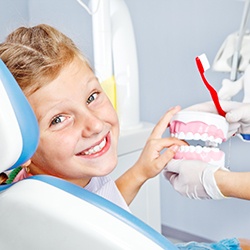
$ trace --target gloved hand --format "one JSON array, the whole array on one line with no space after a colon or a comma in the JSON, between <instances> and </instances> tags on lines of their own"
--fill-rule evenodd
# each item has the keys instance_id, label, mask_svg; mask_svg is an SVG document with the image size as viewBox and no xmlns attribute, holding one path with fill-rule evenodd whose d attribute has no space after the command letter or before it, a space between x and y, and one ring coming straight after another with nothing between
<instances>
[{"instance_id":1,"label":"gloved hand","mask_svg":"<svg viewBox=\"0 0 250 250\"><path fill-rule=\"evenodd\" d=\"M229 129L228 133L227 138L229 138L235 134L242 134L243 139L248 140L250 140L250 103L246 103L229 101L220 101L220 103L225 112L227 113L225 117L229 124ZM199 111L203 112L216 113L217 115L217 111L213 102L205 102L198 104L194 105L182 110Z\"/></svg>"},{"instance_id":2,"label":"gloved hand","mask_svg":"<svg viewBox=\"0 0 250 250\"><path fill-rule=\"evenodd\" d=\"M243 140L246 141L244 140L250 141L250 103L240 103L242 104L238 107L232 109L226 114L226 118L229 123L229 124L240 123L240 127L238 129L238 133L240 133L242 137Z\"/></svg>"},{"instance_id":3,"label":"gloved hand","mask_svg":"<svg viewBox=\"0 0 250 250\"><path fill-rule=\"evenodd\" d=\"M182 195L194 199L222 199L226 197L220 192L215 180L214 174L218 169L222 169L228 171L226 168L214 166L205 162L196 160L171 160L163 171L164 176L167 178L172 185L174 189Z\"/></svg>"}]
</instances>

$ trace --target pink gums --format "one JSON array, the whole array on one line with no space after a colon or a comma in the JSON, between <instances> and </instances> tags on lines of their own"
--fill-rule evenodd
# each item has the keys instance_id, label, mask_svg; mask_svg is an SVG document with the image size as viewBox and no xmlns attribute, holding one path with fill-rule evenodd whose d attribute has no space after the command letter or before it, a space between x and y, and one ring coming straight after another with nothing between
<instances>
[{"instance_id":1,"label":"pink gums","mask_svg":"<svg viewBox=\"0 0 250 250\"><path fill-rule=\"evenodd\" d=\"M222 130L217 128L215 125L208 125L204 123L199 121L195 121L187 123L186 123L179 121L172 121L170 125L170 132L176 134L174 133L178 133L183 132L184 134L188 134L186 133L190 132L193 134L197 134L195 133L202 134L207 133L209 137L210 136L213 136L215 139L220 138L224 141L226 140Z\"/></svg>"},{"instance_id":2,"label":"pink gums","mask_svg":"<svg viewBox=\"0 0 250 250\"><path fill-rule=\"evenodd\" d=\"M224 152L221 151L217 152L212 151L208 152L199 152L201 153L193 152L183 152L177 151L174 157L174 159L194 160L200 160L205 162L216 161L220 161L224 156Z\"/></svg>"}]
</instances>

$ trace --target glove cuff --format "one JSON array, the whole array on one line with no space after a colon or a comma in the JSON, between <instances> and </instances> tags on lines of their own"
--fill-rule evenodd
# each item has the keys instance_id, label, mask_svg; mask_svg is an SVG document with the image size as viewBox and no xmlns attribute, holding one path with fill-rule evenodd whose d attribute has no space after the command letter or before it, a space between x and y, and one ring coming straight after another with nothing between
<instances>
[{"instance_id":1,"label":"glove cuff","mask_svg":"<svg viewBox=\"0 0 250 250\"><path fill-rule=\"evenodd\" d=\"M210 165L210 166L204 169L202 177L202 183L207 194L213 199L217 200L226 198L221 192L216 183L214 176L214 173L221 167L217 167ZM224 167L220 169L227 170Z\"/></svg>"}]
</instances>

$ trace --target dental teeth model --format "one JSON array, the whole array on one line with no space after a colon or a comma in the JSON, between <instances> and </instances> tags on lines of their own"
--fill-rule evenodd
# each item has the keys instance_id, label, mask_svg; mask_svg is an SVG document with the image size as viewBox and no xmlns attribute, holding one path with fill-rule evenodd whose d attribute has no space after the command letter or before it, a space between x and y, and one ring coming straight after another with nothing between
<instances>
[{"instance_id":1,"label":"dental teeth model","mask_svg":"<svg viewBox=\"0 0 250 250\"><path fill-rule=\"evenodd\" d=\"M224 117L219 115L205 112L191 111L180 111L173 117L170 126L170 132L172 137L176 137L183 140L201 142L205 144L204 146L198 145L181 146L175 155L175 159L196 160L201 160L217 166L224 166L225 162L225 154L218 147L222 142L226 141L228 129L228 124Z\"/></svg>"}]
</instances>

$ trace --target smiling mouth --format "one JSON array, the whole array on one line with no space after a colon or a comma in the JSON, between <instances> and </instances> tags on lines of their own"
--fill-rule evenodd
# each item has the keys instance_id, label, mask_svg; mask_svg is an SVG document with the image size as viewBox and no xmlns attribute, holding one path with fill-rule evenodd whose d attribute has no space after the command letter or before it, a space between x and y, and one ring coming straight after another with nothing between
<instances>
[{"instance_id":1,"label":"smiling mouth","mask_svg":"<svg viewBox=\"0 0 250 250\"><path fill-rule=\"evenodd\" d=\"M176 137L182 140L190 140L190 143L199 142L206 145L197 145L181 146L175 155L174 159L197 160L201 160L217 166L224 166L225 160L225 154L218 147L222 142L226 141L228 129L228 124L225 119L225 118L219 115L210 113L203 112L189 111L179 111L173 118L170 124L170 132L172 137Z\"/></svg>"},{"instance_id":2,"label":"smiling mouth","mask_svg":"<svg viewBox=\"0 0 250 250\"><path fill-rule=\"evenodd\" d=\"M77 154L78 155L86 155L88 156L96 154L102 151L105 146L106 146L107 142L106 136L100 143Z\"/></svg>"}]
</instances>

